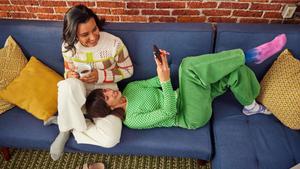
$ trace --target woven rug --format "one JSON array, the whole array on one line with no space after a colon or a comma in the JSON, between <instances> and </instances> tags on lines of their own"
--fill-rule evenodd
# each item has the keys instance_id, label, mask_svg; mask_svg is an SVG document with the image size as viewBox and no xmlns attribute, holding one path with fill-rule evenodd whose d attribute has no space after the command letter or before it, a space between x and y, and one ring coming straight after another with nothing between
<instances>
[{"instance_id":1,"label":"woven rug","mask_svg":"<svg viewBox=\"0 0 300 169\"><path fill-rule=\"evenodd\" d=\"M200 166L197 164L197 160L186 158L159 157L150 156L118 155L97 154L89 153L65 153L59 160L55 161L52 160L48 152L50 151L35 150L11 149L10 152L11 156L11 160L5 161L1 155L0 158L0 169L74 169L78 166L82 165L85 163L98 162L102 162L106 165L106 169L210 169L210 164L208 163L204 166Z\"/></svg>"}]
</instances>

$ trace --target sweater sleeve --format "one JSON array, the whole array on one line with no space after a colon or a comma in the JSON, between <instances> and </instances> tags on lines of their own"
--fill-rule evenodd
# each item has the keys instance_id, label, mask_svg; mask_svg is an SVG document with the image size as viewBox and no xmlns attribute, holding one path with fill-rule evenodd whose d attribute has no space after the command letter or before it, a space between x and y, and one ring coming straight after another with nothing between
<instances>
[{"instance_id":1,"label":"sweater sleeve","mask_svg":"<svg viewBox=\"0 0 300 169\"><path fill-rule=\"evenodd\" d=\"M163 111L165 111L167 115L168 113L168 116L172 116L176 115L177 111L176 106L176 99L175 92L173 90L172 85L170 79L169 81L161 83L163 94L164 99L163 100L163 107L162 105Z\"/></svg>"},{"instance_id":2,"label":"sweater sleeve","mask_svg":"<svg viewBox=\"0 0 300 169\"><path fill-rule=\"evenodd\" d=\"M168 81L161 84L163 95L162 103L161 107L152 111L144 111L144 112L138 109L137 110L138 112L128 114L129 116L126 115L126 119L131 119L124 122L128 127L137 129L141 129L159 127L165 127L161 125L163 121L166 121L170 119L175 116L177 112L176 105L176 99L175 92L174 92L170 81Z\"/></svg>"},{"instance_id":3,"label":"sweater sleeve","mask_svg":"<svg viewBox=\"0 0 300 169\"><path fill-rule=\"evenodd\" d=\"M133 67L132 62L129 55L128 51L126 47L120 39L118 38L116 42L116 53L114 57L115 65L116 66L111 69L108 69L98 70L98 74L99 78L98 79L98 83L115 83L127 78L131 77L133 74Z\"/></svg>"},{"instance_id":4,"label":"sweater sleeve","mask_svg":"<svg viewBox=\"0 0 300 169\"><path fill-rule=\"evenodd\" d=\"M68 78L65 76L67 76L67 72L71 70L74 70L75 68L74 63L71 59L72 57L72 52L70 51L66 51L66 50L64 46L65 45L63 42L62 47L62 53L64 61L64 78Z\"/></svg>"}]
</instances>

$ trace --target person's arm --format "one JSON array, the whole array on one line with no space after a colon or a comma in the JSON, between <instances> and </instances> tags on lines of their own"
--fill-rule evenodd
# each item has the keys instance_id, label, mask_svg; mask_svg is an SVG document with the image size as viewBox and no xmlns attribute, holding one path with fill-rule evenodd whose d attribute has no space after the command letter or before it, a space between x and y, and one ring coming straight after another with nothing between
<instances>
[{"instance_id":1,"label":"person's arm","mask_svg":"<svg viewBox=\"0 0 300 169\"><path fill-rule=\"evenodd\" d=\"M145 80L140 80L129 83L129 85L132 84L130 85L135 85L143 88L150 87L161 87L161 84L158 77L156 75L155 77Z\"/></svg>"},{"instance_id":2,"label":"person's arm","mask_svg":"<svg viewBox=\"0 0 300 169\"><path fill-rule=\"evenodd\" d=\"M132 62L129 55L128 51L126 47L120 39L116 39L119 40L116 42L117 44L116 48L117 50L115 55L114 58L116 64L114 68L113 69L109 69L99 70L98 68L98 79L97 83L115 83L127 78L131 77L133 74L133 67Z\"/></svg>"},{"instance_id":3,"label":"person's arm","mask_svg":"<svg viewBox=\"0 0 300 169\"><path fill-rule=\"evenodd\" d=\"M94 123L90 122L92 121L87 120L87 128L86 130L81 132L76 130L73 130L73 134L77 142L77 143L84 144L91 144L103 147L109 148L113 147L119 143L120 141L121 134L122 128L122 122L120 118L116 116L113 115L109 115L103 118L93 118Z\"/></svg>"},{"instance_id":4,"label":"person's arm","mask_svg":"<svg viewBox=\"0 0 300 169\"><path fill-rule=\"evenodd\" d=\"M161 108L155 110L150 112L149 111L143 112L138 108L137 107L137 112L133 112L126 114L126 118L124 123L129 127L138 129L147 128L160 127L161 122L166 121L171 118L175 116L177 112L176 105L176 98L175 93L173 90L172 85L170 79L170 71L169 66L167 60L167 54L169 54L165 51L161 50L162 62L160 62L156 57L155 60L157 67L157 72L161 87L162 87L163 97L162 101L163 101ZM147 104L152 104L150 103L144 103Z\"/></svg>"},{"instance_id":5,"label":"person's arm","mask_svg":"<svg viewBox=\"0 0 300 169\"><path fill-rule=\"evenodd\" d=\"M176 105L176 98L175 93L173 90L171 82L169 81L161 83L162 90L163 94L162 105L160 108L149 112L150 111L143 111L138 108L137 108L135 112L130 113L126 114L126 118L124 123L129 127L131 128L142 129L147 128L162 127L164 126L160 126L161 122L166 121L169 119L173 119L177 112ZM144 103L147 104L152 104L150 103Z\"/></svg>"},{"instance_id":6,"label":"person's arm","mask_svg":"<svg viewBox=\"0 0 300 169\"><path fill-rule=\"evenodd\" d=\"M70 51L66 51L65 47L64 49L64 44L62 44L62 53L64 61L64 77L65 79L73 77L71 78L79 78L79 75L75 70L74 62L71 60L72 56L72 52Z\"/></svg>"},{"instance_id":7,"label":"person's arm","mask_svg":"<svg viewBox=\"0 0 300 169\"><path fill-rule=\"evenodd\" d=\"M160 81L162 83L169 81L170 81L170 70L167 59L167 55L169 55L169 53L164 50L159 50L161 51L160 56L161 54L161 61L156 57L155 56L155 60L157 67L157 74Z\"/></svg>"},{"instance_id":8,"label":"person's arm","mask_svg":"<svg viewBox=\"0 0 300 169\"><path fill-rule=\"evenodd\" d=\"M160 62L155 56L155 60L157 67L157 75L159 76L156 76L150 79L146 80L141 80L133 82L131 82L131 84L138 85L142 87L163 87L161 84L165 82L171 81L170 80L170 71L169 66L167 60L167 58L168 52L161 50L162 62ZM170 83L171 85L171 82Z\"/></svg>"}]
</instances>

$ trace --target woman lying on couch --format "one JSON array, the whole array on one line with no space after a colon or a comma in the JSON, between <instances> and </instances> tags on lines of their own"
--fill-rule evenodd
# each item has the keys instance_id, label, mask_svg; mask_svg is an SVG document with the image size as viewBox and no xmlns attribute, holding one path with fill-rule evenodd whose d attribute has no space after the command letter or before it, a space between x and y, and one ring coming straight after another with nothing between
<instances>
[{"instance_id":1,"label":"woman lying on couch","mask_svg":"<svg viewBox=\"0 0 300 169\"><path fill-rule=\"evenodd\" d=\"M155 58L158 76L151 79L132 82L127 85L122 94L120 91L108 89L97 89L93 91L87 96L86 107L87 112L90 117L104 117L111 114L112 111L119 110L124 112L125 119L123 123L130 128L141 129L159 127L167 127L176 126L189 129L195 129L203 126L210 120L212 113L212 102L214 98L222 94L229 88L233 93L235 97L244 107L242 111L245 115L250 115L258 113L267 114L272 114L262 105L258 104L255 100L259 93L260 89L260 85L255 75L250 68L245 65L245 62L254 62L259 64L279 51L286 45L286 38L285 34L281 34L271 41L265 44L259 46L244 53L241 49L230 50L218 53L184 58L179 69L179 90L173 91L170 79L170 71L167 59L167 52L161 49L162 62Z\"/></svg>"}]
</instances>

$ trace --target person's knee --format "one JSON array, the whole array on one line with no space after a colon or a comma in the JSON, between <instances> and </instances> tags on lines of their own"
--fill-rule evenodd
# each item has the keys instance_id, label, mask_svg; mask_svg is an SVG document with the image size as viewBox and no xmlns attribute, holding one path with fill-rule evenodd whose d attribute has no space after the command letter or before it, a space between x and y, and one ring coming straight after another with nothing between
<instances>
[{"instance_id":1,"label":"person's knee","mask_svg":"<svg viewBox=\"0 0 300 169\"><path fill-rule=\"evenodd\" d=\"M180 65L179 72L179 73L181 77L179 78L183 78L194 77L194 74L192 70L191 69L192 62L191 58L187 57L188 58L183 58Z\"/></svg>"},{"instance_id":2,"label":"person's knee","mask_svg":"<svg viewBox=\"0 0 300 169\"><path fill-rule=\"evenodd\" d=\"M246 74L251 75L255 75L253 71L247 66L245 65L240 66L237 70L236 68L236 72L240 75L244 75Z\"/></svg>"},{"instance_id":3,"label":"person's knee","mask_svg":"<svg viewBox=\"0 0 300 169\"><path fill-rule=\"evenodd\" d=\"M238 80L239 81L242 79L247 79L249 78L256 79L256 75L255 74L250 68L245 65L243 65L239 67L234 71L229 74L229 83L231 83L231 85L238 84Z\"/></svg>"},{"instance_id":4,"label":"person's knee","mask_svg":"<svg viewBox=\"0 0 300 169\"><path fill-rule=\"evenodd\" d=\"M183 58L181 62L180 66L182 70L186 70L190 67L191 63L191 58L187 57L185 58Z\"/></svg>"},{"instance_id":5,"label":"person's knee","mask_svg":"<svg viewBox=\"0 0 300 169\"><path fill-rule=\"evenodd\" d=\"M110 148L111 148L117 145L120 141L121 140L115 137L112 138L104 143L103 146L103 147Z\"/></svg>"},{"instance_id":6,"label":"person's knee","mask_svg":"<svg viewBox=\"0 0 300 169\"><path fill-rule=\"evenodd\" d=\"M198 114L195 118L195 116L191 117L187 117L185 118L186 124L188 129L195 129L205 126L209 121L211 117L211 114L210 113L208 114L203 115L199 114L201 112L198 112Z\"/></svg>"},{"instance_id":7,"label":"person's knee","mask_svg":"<svg viewBox=\"0 0 300 169\"><path fill-rule=\"evenodd\" d=\"M67 89L65 88L71 89L75 88L78 89L78 87L83 87L83 86L82 82L78 79L74 78L70 78L63 80L59 82L58 81L58 86L61 90L61 88Z\"/></svg>"}]
</instances>

